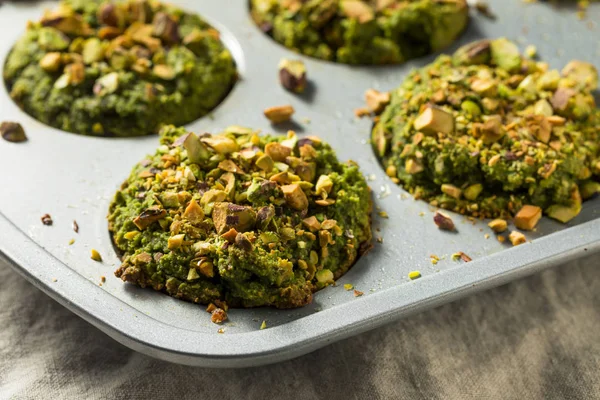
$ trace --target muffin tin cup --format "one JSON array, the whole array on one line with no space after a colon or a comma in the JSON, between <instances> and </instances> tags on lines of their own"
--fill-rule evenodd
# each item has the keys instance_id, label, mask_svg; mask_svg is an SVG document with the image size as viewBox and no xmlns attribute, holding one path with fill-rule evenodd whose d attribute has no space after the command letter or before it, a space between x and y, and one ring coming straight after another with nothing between
<instances>
[{"instance_id":1,"label":"muffin tin cup","mask_svg":"<svg viewBox=\"0 0 600 400\"><path fill-rule=\"evenodd\" d=\"M240 367L267 364L299 356L333 342L382 325L399 318L600 250L600 200L586 201L581 214L566 226L544 217L535 231L526 234L531 241L515 248L499 242L484 221L474 221L450 212L459 232L455 233L440 231L433 222L434 209L423 201L417 201L385 175L369 144L371 121L355 119L353 109L363 106L363 94L366 89L391 90L398 86L411 69L431 62L436 55L395 66L375 67L355 67L325 62L292 53L262 33L249 17L247 0L201 2L182 0L173 2L191 12L197 12L221 31L223 40L236 59L241 80L212 114L186 126L194 132L218 132L229 125L241 125L281 134L294 129L300 137L315 134L330 143L341 160L352 159L359 164L373 191L374 248L334 285L316 293L312 305L288 311L266 308L229 310L229 321L220 326L213 324L203 307L120 282L113 273L120 263L108 234L106 217L109 201L134 164L158 147L158 136L135 138L101 138L72 135L42 124L20 110L8 95L4 85L0 90L0 121L21 122L30 140L17 144L0 141L0 165L3 175L0 193L0 254L21 274L60 303L122 343L138 351L173 362L209 367ZM490 7L498 16L494 22L475 14L465 34L448 52L475 39L506 36L523 46L536 45L542 59L558 69L574 58L600 65L599 28L600 6L592 5L584 22L577 18L575 7L556 9L545 3L525 4L520 0L489 0ZM0 44L0 62L2 66L11 47L24 30L27 19L38 20L44 9L57 5L51 2L9 3L0 6L0 25L5 33ZM304 95L294 95L279 85L277 65L282 57L304 60L310 82ZM274 126L262 115L263 108L291 103L296 110L292 123ZM473 262L454 261L450 255L462 251L472 258ZM53 226L44 226L39 219L48 212L53 218ZM91 249L98 250L104 260L100 264L90 258ZM412 282L407 274L418 269L423 277ZM357 297L343 285L348 284L365 294ZM72 220L79 224L79 234L72 230ZM431 263L431 255L441 258L437 264ZM268 329L259 330L264 320ZM383 210L390 218L379 216Z\"/></svg>"}]
</instances>

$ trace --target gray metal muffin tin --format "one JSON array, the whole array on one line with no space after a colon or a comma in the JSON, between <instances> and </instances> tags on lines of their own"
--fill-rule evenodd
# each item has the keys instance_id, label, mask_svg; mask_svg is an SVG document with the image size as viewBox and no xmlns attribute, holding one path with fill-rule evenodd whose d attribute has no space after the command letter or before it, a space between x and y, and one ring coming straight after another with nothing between
<instances>
[{"instance_id":1,"label":"gray metal muffin tin","mask_svg":"<svg viewBox=\"0 0 600 400\"><path fill-rule=\"evenodd\" d=\"M177 363L210 367L245 367L276 362L302 355L338 340L363 332L405 316L600 250L600 199L586 202L582 214L566 226L544 218L536 231L526 235L531 241L516 248L499 243L483 221L475 223L453 214L459 233L440 232L432 221L433 210L428 204L414 200L385 176L369 145L370 120L356 120L352 110L363 105L363 92L370 87L388 91L397 86L408 72L431 61L434 56L392 67L352 67L323 62L294 54L261 33L249 19L246 0L201 1L188 0L174 2L207 18L220 30L224 41L236 58L242 79L213 114L187 126L195 132L216 132L228 125L236 124L281 133L293 128L301 135L318 134L331 143L340 158L357 160L372 189L376 208L373 217L375 237L384 239L333 286L317 292L312 305L296 310L238 309L229 311L229 321L221 327L211 323L204 307L180 301L159 293L125 284L112 275L119 262L111 244L105 219L110 199L133 165L157 147L157 137L122 139L82 137L47 127L22 112L10 99L3 84L0 90L0 120L20 121L29 136L28 143L14 144L0 140L0 168L2 175L0 194L0 253L14 268L44 292L121 343L143 353ZM522 45L533 44L552 67L560 68L569 60L579 58L600 66L600 6L592 5L584 22L577 19L574 6L557 9L545 3L526 5L520 0L488 1L498 18L495 22L475 14L467 32L454 47L482 37L507 36ZM0 62L2 66L13 42L22 34L27 19L38 19L43 9L56 5L55 3L6 3L0 7ZM311 84L306 94L297 97L279 86L276 66L282 57L302 58L306 63ZM264 107L291 104L297 109L293 125L273 128L261 113ZM469 263L451 260L451 254L462 250L474 260ZM343 288L348 282L365 294L359 298ZM90 259L91 248L98 249L104 260L101 264ZM55 225L43 226L39 217L50 212ZM410 282L407 275L412 270L420 270L422 278ZM430 254L442 258L437 265L431 264ZM389 213L389 220L377 216L379 209ZM72 220L79 222L79 234L72 231ZM258 329L265 319L268 329ZM102 275L107 280L100 286Z\"/></svg>"}]
</instances>

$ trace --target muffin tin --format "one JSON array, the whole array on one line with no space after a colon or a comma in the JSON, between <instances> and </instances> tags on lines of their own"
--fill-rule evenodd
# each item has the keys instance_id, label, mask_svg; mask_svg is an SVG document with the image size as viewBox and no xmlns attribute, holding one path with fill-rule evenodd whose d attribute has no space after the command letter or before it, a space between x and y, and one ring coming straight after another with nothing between
<instances>
[{"instance_id":1,"label":"muffin tin","mask_svg":"<svg viewBox=\"0 0 600 400\"><path fill-rule=\"evenodd\" d=\"M474 222L452 213L459 233L441 232L432 221L433 209L423 201L416 201L387 178L368 143L371 121L355 119L353 109L362 106L365 89L394 89L411 69L433 61L435 55L393 67L358 67L329 63L293 54L262 33L249 18L247 1L200 2L181 0L173 3L205 17L221 31L222 38L236 59L241 79L213 114L186 126L196 132L217 132L229 125L241 125L281 134L292 128L301 136L315 133L329 142L342 160L352 159L358 162L372 189L375 206L373 222L376 246L333 286L316 293L312 305L295 310L257 309L234 309L229 312L230 321L221 326L214 325L202 306L183 302L155 292L124 284L112 274L119 264L107 230L106 215L111 196L126 177L132 165L157 148L157 136L138 138L95 138L66 133L44 125L22 112L10 99L4 85L0 90L0 120L21 122L30 140L17 144L0 141L0 165L3 175L0 197L0 256L44 292L118 341L148 355L184 364L212 367L241 367L272 363L301 355L335 341L372 329L399 318L600 250L600 199L585 202L581 215L565 226L544 217L536 231L527 235L531 241L515 248L499 242L483 221ZM521 0L493 0L488 3L498 19L492 21L475 13L468 29L451 50L478 38L507 36L521 45L535 44L543 60L558 69L575 57L600 66L600 24L600 7L592 4L584 21L577 19L575 6L556 8L543 3L525 5ZM0 63L4 63L11 46L22 33L27 20L39 18L44 8L56 6L51 2L7 3L0 6L0 22L4 35L0 45ZM289 93L278 84L277 65L282 57L304 59L310 83L303 96ZM297 110L292 123L273 127L261 113L265 107L291 103ZM473 262L453 261L450 254L461 251L472 257ZM104 262L98 263L90 258L91 248L99 250ZM48 212L55 224L46 227L39 219ZM345 283L364 293L360 298L344 288ZM411 282L408 273L418 269L423 277ZM72 230L72 220L79 224L79 234ZM431 263L431 254L441 258L437 264ZM377 215L384 210L390 218ZM268 329L259 329L264 320Z\"/></svg>"}]
</instances>

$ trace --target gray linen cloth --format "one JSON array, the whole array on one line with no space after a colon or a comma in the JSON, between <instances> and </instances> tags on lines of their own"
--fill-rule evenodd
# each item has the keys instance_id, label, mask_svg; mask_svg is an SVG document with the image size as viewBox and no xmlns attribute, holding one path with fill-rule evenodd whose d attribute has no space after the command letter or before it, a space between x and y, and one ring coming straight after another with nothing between
<instances>
[{"instance_id":1,"label":"gray linen cloth","mask_svg":"<svg viewBox=\"0 0 600 400\"><path fill-rule=\"evenodd\" d=\"M403 320L386 327L340 342L300 358L272 366L234 370L213 370L174 365L139 354L121 345L59 305L0 262L0 399L304 399L600 399L600 264L596 255Z\"/></svg>"}]
</instances>

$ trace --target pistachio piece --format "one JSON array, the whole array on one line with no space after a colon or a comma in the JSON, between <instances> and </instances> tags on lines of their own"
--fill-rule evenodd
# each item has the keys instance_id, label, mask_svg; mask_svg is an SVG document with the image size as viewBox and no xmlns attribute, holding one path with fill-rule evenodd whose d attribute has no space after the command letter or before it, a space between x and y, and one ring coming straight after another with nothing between
<instances>
[{"instance_id":1,"label":"pistachio piece","mask_svg":"<svg viewBox=\"0 0 600 400\"><path fill-rule=\"evenodd\" d=\"M85 68L83 63L77 62L76 63L70 64L65 67L65 75L68 75L69 84L75 86L81 84L85 79Z\"/></svg>"},{"instance_id":2,"label":"pistachio piece","mask_svg":"<svg viewBox=\"0 0 600 400\"><path fill-rule=\"evenodd\" d=\"M373 130L372 135L372 142L375 149L380 158L386 155L389 145L389 141L386 134L385 129L382 124L378 123Z\"/></svg>"},{"instance_id":3,"label":"pistachio piece","mask_svg":"<svg viewBox=\"0 0 600 400\"><path fill-rule=\"evenodd\" d=\"M449 196L454 198L459 200L462 196L462 190L455 186L451 184L442 184L441 187L441 191Z\"/></svg>"},{"instance_id":4,"label":"pistachio piece","mask_svg":"<svg viewBox=\"0 0 600 400\"><path fill-rule=\"evenodd\" d=\"M101 24L119 28L124 28L126 21L126 16L124 11L118 4L110 3L105 3L98 8L97 15L98 22Z\"/></svg>"},{"instance_id":5,"label":"pistachio piece","mask_svg":"<svg viewBox=\"0 0 600 400\"><path fill-rule=\"evenodd\" d=\"M41 49L48 51L61 51L67 49L70 44L70 38L60 31L54 28L50 27L46 27L39 30L38 37L37 41Z\"/></svg>"},{"instance_id":6,"label":"pistachio piece","mask_svg":"<svg viewBox=\"0 0 600 400\"><path fill-rule=\"evenodd\" d=\"M167 65L163 64L159 64L154 66L152 71L154 75L160 78L168 81L172 80L176 77L176 73L174 69L171 67Z\"/></svg>"},{"instance_id":7,"label":"pistachio piece","mask_svg":"<svg viewBox=\"0 0 600 400\"><path fill-rule=\"evenodd\" d=\"M265 117L275 124L286 122L290 120L295 111L291 105L286 105L282 106L276 106L270 107L264 110Z\"/></svg>"},{"instance_id":8,"label":"pistachio piece","mask_svg":"<svg viewBox=\"0 0 600 400\"><path fill-rule=\"evenodd\" d=\"M204 213L202 209L195 199L192 199L189 203L184 212L183 217L189 221L193 225L198 225L203 222L204 217Z\"/></svg>"},{"instance_id":9,"label":"pistachio piece","mask_svg":"<svg viewBox=\"0 0 600 400\"><path fill-rule=\"evenodd\" d=\"M211 154L204 144L200 140L192 131L185 136L183 143L183 146L187 152L188 157L189 161L196 164L200 164L209 158L210 158Z\"/></svg>"},{"instance_id":10,"label":"pistachio piece","mask_svg":"<svg viewBox=\"0 0 600 400\"><path fill-rule=\"evenodd\" d=\"M272 221L275 215L275 210L273 205L267 205L269 206L264 206L259 209L257 215L257 220L259 227L263 230L267 230L271 221Z\"/></svg>"},{"instance_id":11,"label":"pistachio piece","mask_svg":"<svg viewBox=\"0 0 600 400\"><path fill-rule=\"evenodd\" d=\"M316 271L316 275L315 275L318 282L322 284L333 284L334 282L334 275L332 271L328 269L324 269Z\"/></svg>"},{"instance_id":12,"label":"pistachio piece","mask_svg":"<svg viewBox=\"0 0 600 400\"><path fill-rule=\"evenodd\" d=\"M514 221L515 226L520 229L525 230L530 230L534 229L537 224L542 216L542 211L540 207L529 205L524 205L515 216Z\"/></svg>"},{"instance_id":13,"label":"pistachio piece","mask_svg":"<svg viewBox=\"0 0 600 400\"><path fill-rule=\"evenodd\" d=\"M182 44L195 54L197 56L201 56L206 50L206 46L205 42L207 38L207 34L196 28L194 28L191 32L186 35L182 40Z\"/></svg>"},{"instance_id":14,"label":"pistachio piece","mask_svg":"<svg viewBox=\"0 0 600 400\"><path fill-rule=\"evenodd\" d=\"M472 201L476 200L483 190L483 185L481 184L475 184L468 186L463 192L464 197L468 200Z\"/></svg>"},{"instance_id":15,"label":"pistachio piece","mask_svg":"<svg viewBox=\"0 0 600 400\"><path fill-rule=\"evenodd\" d=\"M294 209L300 211L304 210L308 208L308 200L304 192L301 187L297 184L291 184L280 187L283 193L286 201L289 206Z\"/></svg>"},{"instance_id":16,"label":"pistachio piece","mask_svg":"<svg viewBox=\"0 0 600 400\"><path fill-rule=\"evenodd\" d=\"M180 248L183 244L184 238L185 238L185 234L178 234L168 238L167 245L168 249L173 250Z\"/></svg>"},{"instance_id":17,"label":"pistachio piece","mask_svg":"<svg viewBox=\"0 0 600 400\"><path fill-rule=\"evenodd\" d=\"M352 19L356 19L360 24L366 23L374 19L374 12L372 8L364 2L360 0L342 0L340 3L340 7L343 14Z\"/></svg>"},{"instance_id":18,"label":"pistachio piece","mask_svg":"<svg viewBox=\"0 0 600 400\"><path fill-rule=\"evenodd\" d=\"M82 55L84 64L91 64L100 61L104 59L104 48L102 42L97 38L91 38L86 40L83 49Z\"/></svg>"},{"instance_id":19,"label":"pistachio piece","mask_svg":"<svg viewBox=\"0 0 600 400\"><path fill-rule=\"evenodd\" d=\"M58 71L61 65L61 53L57 52L51 52L47 53L40 59L39 64L41 68L48 72L54 72Z\"/></svg>"},{"instance_id":20,"label":"pistachio piece","mask_svg":"<svg viewBox=\"0 0 600 400\"><path fill-rule=\"evenodd\" d=\"M153 12L152 8L147 0L133 0L128 3L129 7L129 18L131 21L135 21L143 23L146 23L152 20L153 16Z\"/></svg>"},{"instance_id":21,"label":"pistachio piece","mask_svg":"<svg viewBox=\"0 0 600 400\"><path fill-rule=\"evenodd\" d=\"M414 159L407 159L405 163L405 169L407 173L413 175L422 172L424 169L423 165L418 161Z\"/></svg>"},{"instance_id":22,"label":"pistachio piece","mask_svg":"<svg viewBox=\"0 0 600 400\"><path fill-rule=\"evenodd\" d=\"M296 93L302 93L305 89L307 80L306 77L306 67L302 60L296 60L282 59L279 64L279 77L281 85L285 88Z\"/></svg>"},{"instance_id":23,"label":"pistachio piece","mask_svg":"<svg viewBox=\"0 0 600 400\"><path fill-rule=\"evenodd\" d=\"M226 136L222 135L212 135L200 138L201 142L207 145L213 149L216 153L221 154L229 154L235 152L239 150L239 146L236 141Z\"/></svg>"},{"instance_id":24,"label":"pistachio piece","mask_svg":"<svg viewBox=\"0 0 600 400\"><path fill-rule=\"evenodd\" d=\"M4 140L9 142L18 143L22 142L27 141L27 137L23 128L20 123L12 122L5 122L0 123L0 134Z\"/></svg>"},{"instance_id":25,"label":"pistachio piece","mask_svg":"<svg viewBox=\"0 0 600 400\"><path fill-rule=\"evenodd\" d=\"M113 39L117 37L122 34L122 30L120 28L109 26L104 26L100 28L99 27L97 34L99 39L104 40L108 40Z\"/></svg>"},{"instance_id":26,"label":"pistachio piece","mask_svg":"<svg viewBox=\"0 0 600 400\"><path fill-rule=\"evenodd\" d=\"M102 262L102 258L99 252L95 249L91 249L91 254L90 258L95 261L98 262Z\"/></svg>"},{"instance_id":27,"label":"pistachio piece","mask_svg":"<svg viewBox=\"0 0 600 400\"><path fill-rule=\"evenodd\" d=\"M414 127L416 130L428 135L435 135L438 133L451 134L454 130L454 116L440 108L435 106L429 105L425 109L414 121Z\"/></svg>"},{"instance_id":28,"label":"pistachio piece","mask_svg":"<svg viewBox=\"0 0 600 400\"><path fill-rule=\"evenodd\" d=\"M480 40L460 47L454 54L452 60L453 64L458 66L461 65L471 65L488 64L491 59L491 40Z\"/></svg>"},{"instance_id":29,"label":"pistachio piece","mask_svg":"<svg viewBox=\"0 0 600 400\"><path fill-rule=\"evenodd\" d=\"M237 233L236 237L235 238L235 245L241 249L245 251L249 252L253 250L253 246L252 244L245 234L241 233Z\"/></svg>"},{"instance_id":30,"label":"pistachio piece","mask_svg":"<svg viewBox=\"0 0 600 400\"><path fill-rule=\"evenodd\" d=\"M180 205L179 198L176 192L167 192L169 191L162 193L160 196L160 200L164 208L178 208Z\"/></svg>"},{"instance_id":31,"label":"pistachio piece","mask_svg":"<svg viewBox=\"0 0 600 400\"><path fill-rule=\"evenodd\" d=\"M327 175L321 175L318 179L315 188L315 193L317 196L324 195L322 194L328 195L331 191L333 186L333 182L329 176Z\"/></svg>"},{"instance_id":32,"label":"pistachio piece","mask_svg":"<svg viewBox=\"0 0 600 400\"><path fill-rule=\"evenodd\" d=\"M251 206L242 206L226 202L221 202L219 203L215 203L212 214L213 221L218 234L222 234L227 231L233 228L239 232L245 232L253 228L256 223L257 217Z\"/></svg>"},{"instance_id":33,"label":"pistachio piece","mask_svg":"<svg viewBox=\"0 0 600 400\"><path fill-rule=\"evenodd\" d=\"M490 46L492 62L500 68L510 72L515 72L520 69L522 61L518 47L512 42L505 38L501 38L491 41Z\"/></svg>"},{"instance_id":34,"label":"pistachio piece","mask_svg":"<svg viewBox=\"0 0 600 400\"><path fill-rule=\"evenodd\" d=\"M133 223L141 230L145 229L153 223L165 217L167 213L166 210L157 208L149 208L145 210L133 220Z\"/></svg>"},{"instance_id":35,"label":"pistachio piece","mask_svg":"<svg viewBox=\"0 0 600 400\"><path fill-rule=\"evenodd\" d=\"M94 94L98 96L103 96L108 94L113 93L118 89L119 83L119 74L116 72L112 72L108 74L101 77L97 79L94 85L93 90Z\"/></svg>"},{"instance_id":36,"label":"pistachio piece","mask_svg":"<svg viewBox=\"0 0 600 400\"><path fill-rule=\"evenodd\" d=\"M321 225L320 223L315 216L311 216L302 220L303 225L307 228L312 232L316 232L320 230L321 229Z\"/></svg>"},{"instance_id":37,"label":"pistachio piece","mask_svg":"<svg viewBox=\"0 0 600 400\"><path fill-rule=\"evenodd\" d=\"M534 104L533 110L534 114L549 117L553 115L553 109L551 105L548 101L544 99L540 99L539 101Z\"/></svg>"},{"instance_id":38,"label":"pistachio piece","mask_svg":"<svg viewBox=\"0 0 600 400\"><path fill-rule=\"evenodd\" d=\"M158 37L166 43L172 44L180 42L180 38L178 24L170 15L164 12L159 12L154 16L153 23L153 35Z\"/></svg>"},{"instance_id":39,"label":"pistachio piece","mask_svg":"<svg viewBox=\"0 0 600 400\"><path fill-rule=\"evenodd\" d=\"M271 171L274 167L274 162L272 158L267 154L264 154L257 159L255 163L257 167L258 167L264 171L267 172Z\"/></svg>"},{"instance_id":40,"label":"pistachio piece","mask_svg":"<svg viewBox=\"0 0 600 400\"><path fill-rule=\"evenodd\" d=\"M206 191L202 196L201 201L200 201L202 205L206 205L212 203L220 202L224 201L227 197L227 193L222 190L213 189Z\"/></svg>"},{"instance_id":41,"label":"pistachio piece","mask_svg":"<svg viewBox=\"0 0 600 400\"><path fill-rule=\"evenodd\" d=\"M503 219L495 219L488 223L488 226L496 233L500 233L505 232L508 226L507 221Z\"/></svg>"},{"instance_id":42,"label":"pistachio piece","mask_svg":"<svg viewBox=\"0 0 600 400\"><path fill-rule=\"evenodd\" d=\"M83 21L81 15L72 13L73 14L68 14L66 10L62 9L58 9L58 10L46 13L42 18L40 22L43 27L52 27L65 34L77 36L90 33L90 28L88 24Z\"/></svg>"},{"instance_id":43,"label":"pistachio piece","mask_svg":"<svg viewBox=\"0 0 600 400\"><path fill-rule=\"evenodd\" d=\"M550 101L552 106L554 110L559 111L565 111L569 103L569 100L577 94L575 90L568 88L563 88L561 87L556 90L552 97Z\"/></svg>"},{"instance_id":44,"label":"pistachio piece","mask_svg":"<svg viewBox=\"0 0 600 400\"><path fill-rule=\"evenodd\" d=\"M577 216L581 210L581 205L579 204L569 206L561 205L553 205L549 207L546 211L546 215L549 217L559 221L559 222L566 223Z\"/></svg>"},{"instance_id":45,"label":"pistachio piece","mask_svg":"<svg viewBox=\"0 0 600 400\"><path fill-rule=\"evenodd\" d=\"M389 92L380 92L374 89L368 89L365 93L365 99L368 109L372 112L376 114L380 114L389 103L391 98L391 97Z\"/></svg>"},{"instance_id":46,"label":"pistachio piece","mask_svg":"<svg viewBox=\"0 0 600 400\"><path fill-rule=\"evenodd\" d=\"M247 197L250 202L254 204L263 204L267 202L270 198L279 197L280 191L276 182L268 180L264 180L255 178L252 183L248 189L247 193Z\"/></svg>"},{"instance_id":47,"label":"pistachio piece","mask_svg":"<svg viewBox=\"0 0 600 400\"><path fill-rule=\"evenodd\" d=\"M494 115L487 118L486 122L480 126L481 132L481 137L484 144L490 144L498 141L504 136L506 132L503 126L501 117L498 115Z\"/></svg>"},{"instance_id":48,"label":"pistachio piece","mask_svg":"<svg viewBox=\"0 0 600 400\"><path fill-rule=\"evenodd\" d=\"M438 227L439 229L443 230L454 231L455 229L455 225L451 217L444 213L440 211L436 211L433 218L434 222Z\"/></svg>"},{"instance_id":49,"label":"pistachio piece","mask_svg":"<svg viewBox=\"0 0 600 400\"><path fill-rule=\"evenodd\" d=\"M512 231L509 235L509 239L513 246L517 246L526 242L527 241L525 236L520 232L516 231Z\"/></svg>"},{"instance_id":50,"label":"pistachio piece","mask_svg":"<svg viewBox=\"0 0 600 400\"><path fill-rule=\"evenodd\" d=\"M277 162L283 162L291 155L292 149L281 144L277 142L272 142L265 145L265 153L273 160Z\"/></svg>"},{"instance_id":51,"label":"pistachio piece","mask_svg":"<svg viewBox=\"0 0 600 400\"><path fill-rule=\"evenodd\" d=\"M592 64L576 60L573 60L566 65L561 72L563 76L574 82L576 87L580 89L586 89L592 91L598 88L598 71Z\"/></svg>"}]
</instances>

